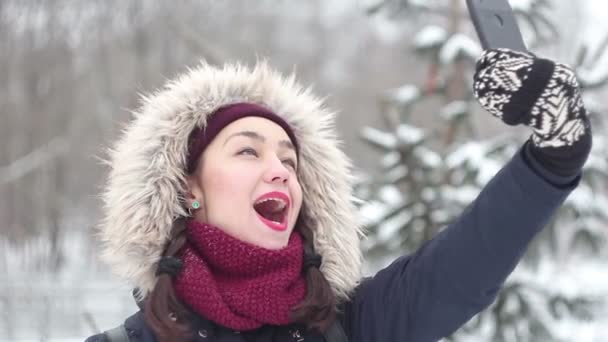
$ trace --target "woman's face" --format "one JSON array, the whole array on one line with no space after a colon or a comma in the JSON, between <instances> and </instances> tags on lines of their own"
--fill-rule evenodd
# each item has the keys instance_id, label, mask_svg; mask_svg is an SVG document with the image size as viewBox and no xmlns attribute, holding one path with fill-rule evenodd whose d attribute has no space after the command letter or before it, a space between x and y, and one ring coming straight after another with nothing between
<instances>
[{"instance_id":1,"label":"woman's face","mask_svg":"<svg viewBox=\"0 0 608 342\"><path fill-rule=\"evenodd\" d=\"M224 127L207 147L200 158L196 171L188 179L191 195L195 198L189 198L189 205L195 199L201 203L201 208L193 212L195 220L211 224L240 240L269 249L279 249L285 247L296 222L302 203L302 191L297 178L297 159L295 150L288 136L280 126L269 120L258 117L246 117L235 121Z\"/></svg>"}]
</instances>

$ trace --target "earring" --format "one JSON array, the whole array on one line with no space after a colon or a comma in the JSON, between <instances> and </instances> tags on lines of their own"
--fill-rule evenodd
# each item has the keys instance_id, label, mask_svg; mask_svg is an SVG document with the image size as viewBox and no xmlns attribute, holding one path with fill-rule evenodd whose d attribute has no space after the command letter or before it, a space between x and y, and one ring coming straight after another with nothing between
<instances>
[{"instance_id":1,"label":"earring","mask_svg":"<svg viewBox=\"0 0 608 342\"><path fill-rule=\"evenodd\" d=\"M192 211L193 208L194 210L199 209L201 204L200 203L198 200L194 200L191 205L192 206L188 208L188 212L191 217L193 216Z\"/></svg>"},{"instance_id":2,"label":"earring","mask_svg":"<svg viewBox=\"0 0 608 342\"><path fill-rule=\"evenodd\" d=\"M200 207L200 202L198 200L194 200L196 201L193 201L192 206L193 209L199 209Z\"/></svg>"}]
</instances>

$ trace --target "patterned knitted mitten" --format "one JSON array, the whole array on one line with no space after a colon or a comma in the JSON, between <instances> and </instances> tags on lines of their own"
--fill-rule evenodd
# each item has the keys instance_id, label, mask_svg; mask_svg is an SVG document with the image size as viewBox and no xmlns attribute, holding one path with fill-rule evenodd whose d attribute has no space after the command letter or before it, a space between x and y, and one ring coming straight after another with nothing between
<instances>
[{"instance_id":1,"label":"patterned knitted mitten","mask_svg":"<svg viewBox=\"0 0 608 342\"><path fill-rule=\"evenodd\" d=\"M559 175L570 176L578 172L586 160L591 148L591 130L575 73L568 66L546 59L538 58L532 54L505 49L486 50L477 63L474 79L474 93L481 105L489 112L509 125L523 124L532 128L532 154L549 170Z\"/></svg>"}]
</instances>

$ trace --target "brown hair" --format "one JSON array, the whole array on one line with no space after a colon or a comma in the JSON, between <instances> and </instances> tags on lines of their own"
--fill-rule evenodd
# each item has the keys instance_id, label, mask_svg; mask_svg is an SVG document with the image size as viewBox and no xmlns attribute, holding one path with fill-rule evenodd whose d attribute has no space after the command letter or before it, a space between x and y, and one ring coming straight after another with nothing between
<instances>
[{"instance_id":1,"label":"brown hair","mask_svg":"<svg viewBox=\"0 0 608 342\"><path fill-rule=\"evenodd\" d=\"M157 275L157 282L152 290L145 299L144 306L144 317L146 322L155 333L159 342L187 340L191 334L191 330L187 319L189 312L180 302L177 298L174 290L171 275L165 273ZM176 256L185 244L186 240L186 227L184 219L177 219L174 225L171 238L168 245L164 251L163 256Z\"/></svg>"},{"instance_id":2,"label":"brown hair","mask_svg":"<svg viewBox=\"0 0 608 342\"><path fill-rule=\"evenodd\" d=\"M187 340L192 335L192 328L189 324L191 314L175 295L171 276L167 274L160 274L154 287L145 300L144 313L145 321L155 333L159 342ZM292 309L291 317L294 322L306 325L308 329L324 332L335 319L336 311L336 300L330 285L319 269L315 267L310 267L304 270L307 286L307 293L305 299ZM174 226L172 236L163 256L177 256L186 241L186 228L184 219L179 219ZM295 228L302 234L305 245L309 247L304 250L312 250L313 233L299 218Z\"/></svg>"},{"instance_id":3,"label":"brown hair","mask_svg":"<svg viewBox=\"0 0 608 342\"><path fill-rule=\"evenodd\" d=\"M319 332L324 332L334 320L336 315L336 301L335 296L331 287L321 271L316 267L309 267L304 270L307 287L307 293L305 299L293 308L291 313L291 317L294 322L301 323L307 326L308 330L315 330ZM314 251L313 245L314 235L308 224L302 220L303 215L300 215L297 220L296 227L303 237L304 251ZM301 213L305 211L304 204L301 209Z\"/></svg>"}]
</instances>

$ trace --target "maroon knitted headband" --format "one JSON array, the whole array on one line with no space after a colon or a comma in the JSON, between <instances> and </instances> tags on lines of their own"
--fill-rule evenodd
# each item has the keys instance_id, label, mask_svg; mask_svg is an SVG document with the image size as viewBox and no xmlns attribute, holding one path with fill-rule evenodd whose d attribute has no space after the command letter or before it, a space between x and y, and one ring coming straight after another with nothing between
<instances>
[{"instance_id":1,"label":"maroon knitted headband","mask_svg":"<svg viewBox=\"0 0 608 342\"><path fill-rule=\"evenodd\" d=\"M206 148L222 129L231 123L244 117L253 116L265 118L272 121L282 127L290 139L295 148L297 153L299 149L295 135L290 125L282 118L267 108L253 103L235 103L221 107L211 114L207 121L204 129L197 128L192 133L190 137L189 150L187 164L187 171L189 174L195 171L198 159Z\"/></svg>"}]
</instances>

